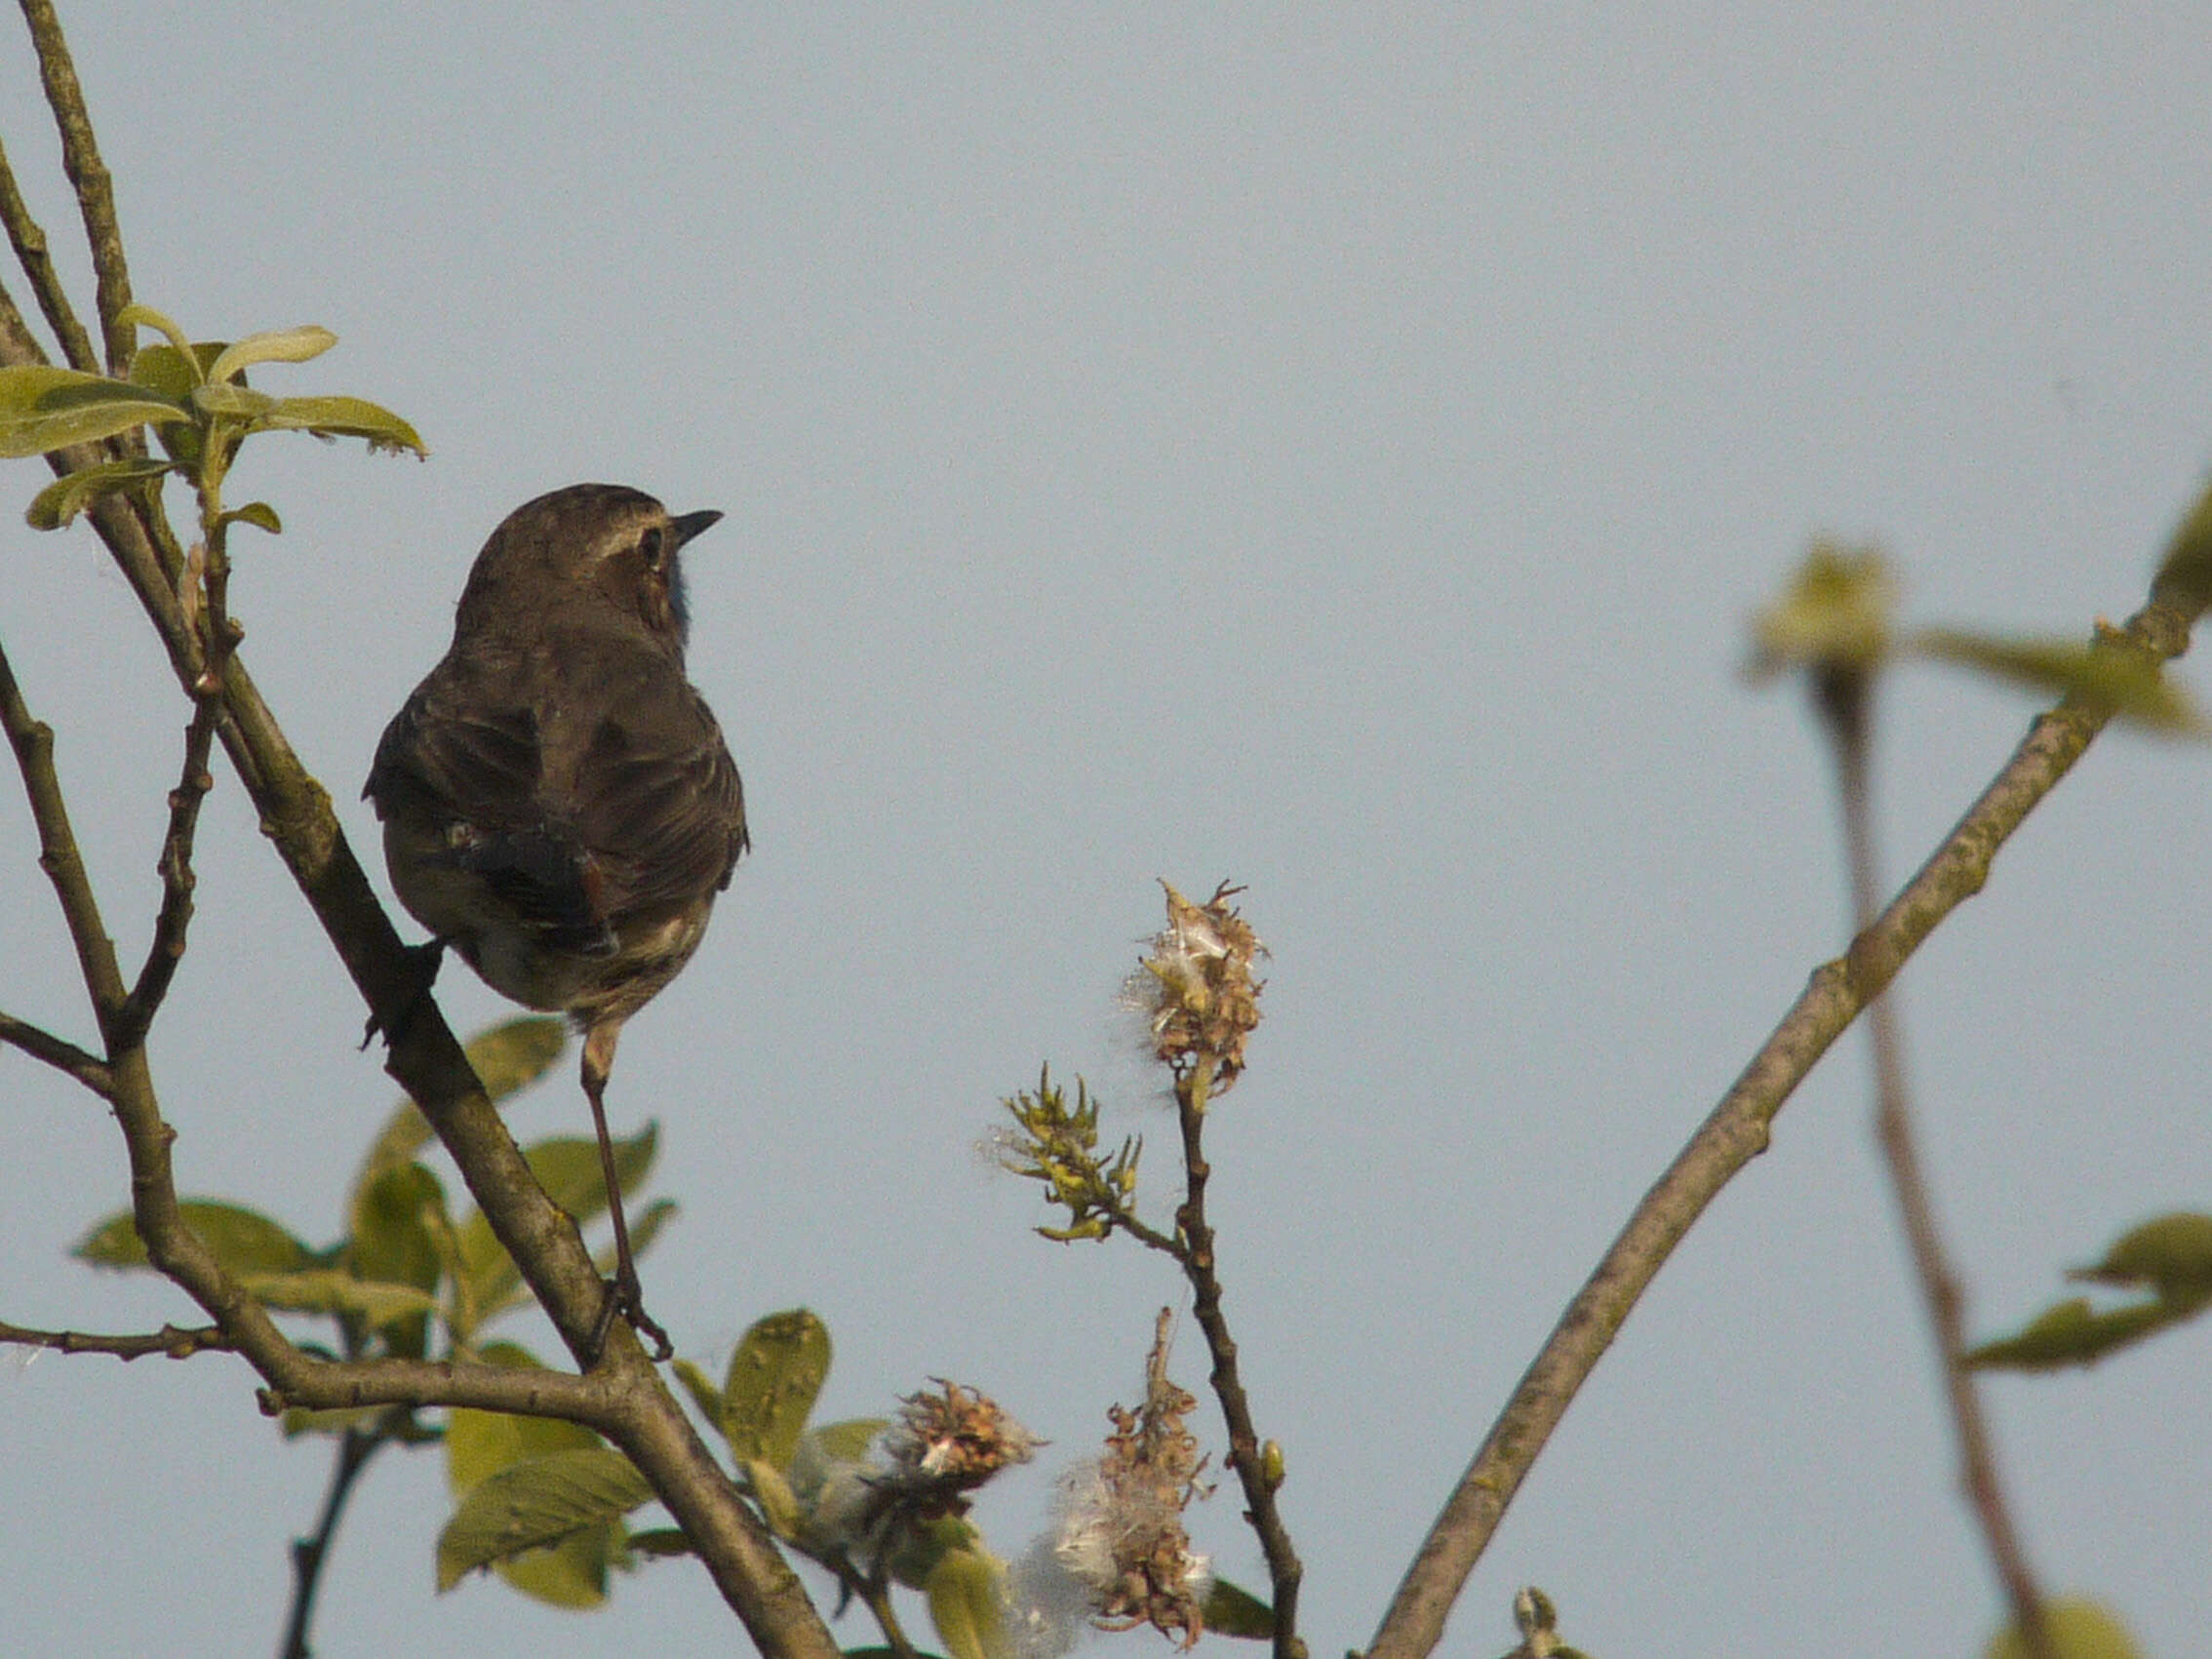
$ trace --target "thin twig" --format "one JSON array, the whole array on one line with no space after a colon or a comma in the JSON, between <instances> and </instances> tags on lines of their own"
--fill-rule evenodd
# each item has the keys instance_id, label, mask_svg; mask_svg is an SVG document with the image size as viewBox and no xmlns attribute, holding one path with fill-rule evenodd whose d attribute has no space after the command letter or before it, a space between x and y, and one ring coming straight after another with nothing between
<instances>
[{"instance_id":1,"label":"thin twig","mask_svg":"<svg viewBox=\"0 0 2212 1659\"><path fill-rule=\"evenodd\" d=\"M0 147L0 221L34 295L71 368L97 374L99 362L53 265L47 235L31 214L4 151Z\"/></svg>"},{"instance_id":2,"label":"thin twig","mask_svg":"<svg viewBox=\"0 0 2212 1659\"><path fill-rule=\"evenodd\" d=\"M167 1323L157 1332L138 1334L104 1334L24 1327L0 1321L0 1344L16 1344L51 1350L67 1355L92 1354L111 1356L125 1362L157 1355L181 1361L201 1352L230 1352L235 1347L219 1328L213 1326L181 1327Z\"/></svg>"},{"instance_id":3,"label":"thin twig","mask_svg":"<svg viewBox=\"0 0 2212 1659\"><path fill-rule=\"evenodd\" d=\"M111 178L99 154L84 96L63 32L50 0L20 0L37 56L47 101L55 116L61 146L64 171L77 196L96 279L96 296L106 346L108 373L120 376L128 371L135 343L134 331L117 319L133 299L124 248L117 217Z\"/></svg>"},{"instance_id":4,"label":"thin twig","mask_svg":"<svg viewBox=\"0 0 2212 1659\"><path fill-rule=\"evenodd\" d=\"M105 1062L63 1039L16 1016L0 1011L0 1041L20 1050L65 1074L97 1094L107 1097L112 1087L111 1074Z\"/></svg>"},{"instance_id":5,"label":"thin twig","mask_svg":"<svg viewBox=\"0 0 2212 1659\"><path fill-rule=\"evenodd\" d=\"M1203 1152L1204 1121L1213 1070L1212 1060L1201 1056L1178 1074L1175 1087L1186 1172L1186 1196L1175 1216L1183 1248L1178 1252L1194 1293L1194 1315L1207 1342L1212 1361L1209 1383L1220 1404L1228 1431L1228 1460L1238 1477L1246 1501L1248 1519L1260 1542L1270 1571L1274 1659L1306 1659L1307 1645L1296 1633L1296 1609L1303 1569L1276 1502L1276 1482L1270 1479L1238 1364L1238 1350L1222 1309L1223 1289L1217 1274L1213 1233L1205 1213L1205 1194L1211 1171Z\"/></svg>"},{"instance_id":6,"label":"thin twig","mask_svg":"<svg viewBox=\"0 0 2212 1659\"><path fill-rule=\"evenodd\" d=\"M391 1441L382 1432L347 1428L338 1439L331 1481L314 1532L295 1539L292 1549L295 1588L280 1653L282 1659L311 1659L308 1635L322 1571L337 1525L356 1481L375 1454Z\"/></svg>"},{"instance_id":7,"label":"thin twig","mask_svg":"<svg viewBox=\"0 0 2212 1659\"><path fill-rule=\"evenodd\" d=\"M1944 919L1984 886L1996 851L2079 758L2110 718L2110 710L2071 697L2036 720L2009 762L1888 908L1855 942L1847 959L1821 966L1790 1011L1645 1198L1563 1314L1463 1474L1408 1567L1367 1651L1367 1659L1415 1659L1435 1648L1453 1601L1548 1438L1674 1248L1727 1182L1767 1145L1771 1123L1802 1078ZM2170 570L2125 630L2126 639L2153 664L2180 655L2212 586L2196 569L2178 570Z\"/></svg>"},{"instance_id":8,"label":"thin twig","mask_svg":"<svg viewBox=\"0 0 2212 1659\"><path fill-rule=\"evenodd\" d=\"M1867 1009L1876 1072L1877 1130L1928 1312L1960 1455L1962 1481L2017 1624L2034 1659L2052 1659L2055 1652L2036 1585L2006 1505L1974 1377L1967 1364L1962 1291L1945 1251L1916 1142L1895 995L1883 994ZM1871 804L1871 673L1861 666L1837 666L1815 673L1814 700L1833 742L1855 924L1862 932L1875 921L1879 902L1878 861Z\"/></svg>"},{"instance_id":9,"label":"thin twig","mask_svg":"<svg viewBox=\"0 0 2212 1659\"><path fill-rule=\"evenodd\" d=\"M185 950L196 880L190 863L200 808L212 786L210 751L221 709L218 697L202 696L187 727L179 781L169 797L169 818L158 865L164 890L145 961L115 1023L114 1041L120 1046L134 1046L144 1037L168 991Z\"/></svg>"},{"instance_id":10,"label":"thin twig","mask_svg":"<svg viewBox=\"0 0 2212 1659\"><path fill-rule=\"evenodd\" d=\"M54 734L51 728L31 717L4 649L0 645L0 721L14 748L40 839L40 865L57 892L98 1022L104 1034L125 1000L120 970L75 839L54 759Z\"/></svg>"}]
</instances>

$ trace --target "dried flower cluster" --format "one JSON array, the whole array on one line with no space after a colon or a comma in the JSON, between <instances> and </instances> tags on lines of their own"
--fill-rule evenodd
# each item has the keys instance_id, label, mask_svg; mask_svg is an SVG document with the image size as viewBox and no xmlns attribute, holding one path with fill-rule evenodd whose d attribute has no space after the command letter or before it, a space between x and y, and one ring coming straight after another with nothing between
<instances>
[{"instance_id":1,"label":"dried flower cluster","mask_svg":"<svg viewBox=\"0 0 2212 1659\"><path fill-rule=\"evenodd\" d=\"M1067 1570L1090 1589L1094 1624L1117 1632L1148 1623L1189 1648L1203 1631L1203 1601L1211 1582L1210 1561L1193 1553L1181 1518L1188 1503L1211 1490L1200 1481L1206 1461L1183 1420L1198 1402L1165 1374L1171 1316L1163 1309L1148 1363L1145 1401L1134 1411L1116 1404L1109 1412L1113 1427L1100 1459L1070 1477L1068 1510L1054 1552Z\"/></svg>"},{"instance_id":2,"label":"dried flower cluster","mask_svg":"<svg viewBox=\"0 0 2212 1659\"><path fill-rule=\"evenodd\" d=\"M924 1392L903 1398L901 1415L883 1436L882 1448L890 1465L877 1484L909 1500L917 1515L927 1519L965 1511L967 1494L1008 1466L1029 1462L1041 1441L986 1396L941 1378L934 1378L942 1393Z\"/></svg>"},{"instance_id":3,"label":"dried flower cluster","mask_svg":"<svg viewBox=\"0 0 2212 1659\"><path fill-rule=\"evenodd\" d=\"M1165 882L1168 924L1153 941L1134 986L1149 1015L1153 1051L1181 1078L1202 1061L1212 1062L1211 1093L1225 1091L1243 1069L1245 1041L1260 1021L1257 999L1262 984L1253 977L1253 960L1266 952L1251 928L1227 901L1242 889L1224 884L1205 905L1195 905Z\"/></svg>"},{"instance_id":4,"label":"dried flower cluster","mask_svg":"<svg viewBox=\"0 0 2212 1659\"><path fill-rule=\"evenodd\" d=\"M1030 1461L1042 1441L985 1395L936 1377L939 1390L903 1397L901 1414L878 1437L864 1459L833 1466L820 1479L808 1524L809 1533L822 1549L879 1563L930 1521L967 1513L968 1493L1007 1467Z\"/></svg>"}]
</instances>

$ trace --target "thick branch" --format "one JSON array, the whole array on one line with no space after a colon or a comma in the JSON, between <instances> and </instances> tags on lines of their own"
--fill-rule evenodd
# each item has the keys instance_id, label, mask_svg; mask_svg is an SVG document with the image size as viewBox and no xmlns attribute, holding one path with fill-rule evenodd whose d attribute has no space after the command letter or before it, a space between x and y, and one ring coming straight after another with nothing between
<instances>
[{"instance_id":1,"label":"thick branch","mask_svg":"<svg viewBox=\"0 0 2212 1659\"><path fill-rule=\"evenodd\" d=\"M1770 1123L1814 1063L1950 913L1983 888L1995 853L2039 801L2063 778L2111 716L2071 698L2035 721L2015 755L1880 918L1855 940L1846 959L1823 966L1760 1050L1641 1203L1531 1363L1426 1537L1377 1631L1366 1659L1414 1659L1433 1650L1451 1605L1550 1434L1672 1250L1729 1179L1767 1145ZM2155 663L2180 655L2205 601L2193 574L2161 582L2153 601L2128 623L2127 636Z\"/></svg>"}]
</instances>

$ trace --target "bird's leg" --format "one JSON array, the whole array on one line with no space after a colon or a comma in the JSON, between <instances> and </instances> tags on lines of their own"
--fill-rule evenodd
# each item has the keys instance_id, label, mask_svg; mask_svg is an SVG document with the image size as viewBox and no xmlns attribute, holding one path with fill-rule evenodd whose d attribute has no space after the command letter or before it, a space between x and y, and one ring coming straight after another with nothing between
<instances>
[{"instance_id":1,"label":"bird's leg","mask_svg":"<svg viewBox=\"0 0 2212 1659\"><path fill-rule=\"evenodd\" d=\"M673 1356L673 1345L664 1329L644 1311L642 1287L632 1255L621 1195L602 1098L620 1023L594 1025L586 1035L581 1070L582 1086L592 1111L616 1249L616 1268L595 1323L588 1363L596 1363L614 1316L618 1314L652 1345L653 1361L662 1362Z\"/></svg>"}]
</instances>

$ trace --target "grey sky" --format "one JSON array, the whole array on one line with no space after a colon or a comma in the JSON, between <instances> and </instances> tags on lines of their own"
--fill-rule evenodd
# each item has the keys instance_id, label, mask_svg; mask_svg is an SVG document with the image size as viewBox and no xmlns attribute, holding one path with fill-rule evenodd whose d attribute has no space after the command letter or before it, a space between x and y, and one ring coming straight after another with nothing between
<instances>
[{"instance_id":1,"label":"grey sky","mask_svg":"<svg viewBox=\"0 0 2212 1659\"><path fill-rule=\"evenodd\" d=\"M234 594L251 668L366 847L358 788L379 727L444 646L466 563L507 509L548 487L601 477L730 515L695 550L693 665L745 773L756 846L689 974L630 1027L610 1106L663 1123L660 1185L685 1210L644 1264L653 1312L710 1364L755 1315L807 1301L839 1343L825 1412L874 1414L934 1372L988 1389L1055 1447L977 1517L1009 1555L1041 1521L1052 1465L1095 1442L1176 1285L1133 1250L1047 1246L1030 1192L979 1169L972 1145L1043 1059L1100 1084L1168 1174L1166 1125L1113 999L1169 878L1195 891L1230 875L1275 957L1251 1071L1213 1127L1224 1273L1262 1429L1284 1443L1316 1652L1362 1643L1452 1477L1624 1214L1844 930L1827 777L1797 697L1738 683L1743 621L1821 529L1886 542L1916 616L2074 635L2129 610L2212 453L2203 17L2199 7L1103 9L301 6L64 6L145 298L206 337L316 320L340 347L260 382L372 396L413 418L435 452L426 466L263 439L236 486L277 503L288 533L246 545ZM1539 1582L1596 1654L1978 1652L1998 1605L1962 1508L1852 1040L1828 1062L1640 1308L1523 1491L1451 1625L1454 1651L1504 1651L1514 1588ZM2198 1032L2210 824L2201 753L2120 735L2101 743L1902 982L1936 1191L1983 1332L2018 1321L2126 1222L2212 1200ZM27 1652L273 1648L293 1534L312 1520L325 1453L278 1443L236 1362L138 1364L0 1358L0 1609ZM392 1091L357 1040L362 1010L225 775L207 813L195 941L155 1047L184 1187L259 1205L320 1241ZM1994 1419L2033 1555L2049 1585L2108 1597L2156 1653L2200 1640L2212 1522L2201 1327L2079 1377L1995 1383ZM0 635L59 751L112 926L135 960L183 709L93 537L8 531ZM701 1573L657 1563L588 1617L543 1611L493 1583L430 1595L443 1474L428 1454L377 1468L338 1547L318 1652L707 1649L731 1629ZM189 1313L175 1291L90 1274L61 1250L125 1197L118 1141L95 1102L5 1053L6 1319L122 1330ZM1880 799L1893 874L1919 858L2005 756L2029 704L1932 671L1886 690ZM0 788L0 1005L85 1037L82 1003L16 787ZM25 45L0 30L0 137L59 242L68 227ZM1265 1583L1227 1490L1197 1522L1230 1577ZM569 1078L516 1108L526 1137L586 1127ZM456 968L443 1000L464 1029L507 1011ZM1186 1321L1177 1370L1200 1385L1204 1345ZM44 475L18 465L2 525Z\"/></svg>"}]
</instances>

